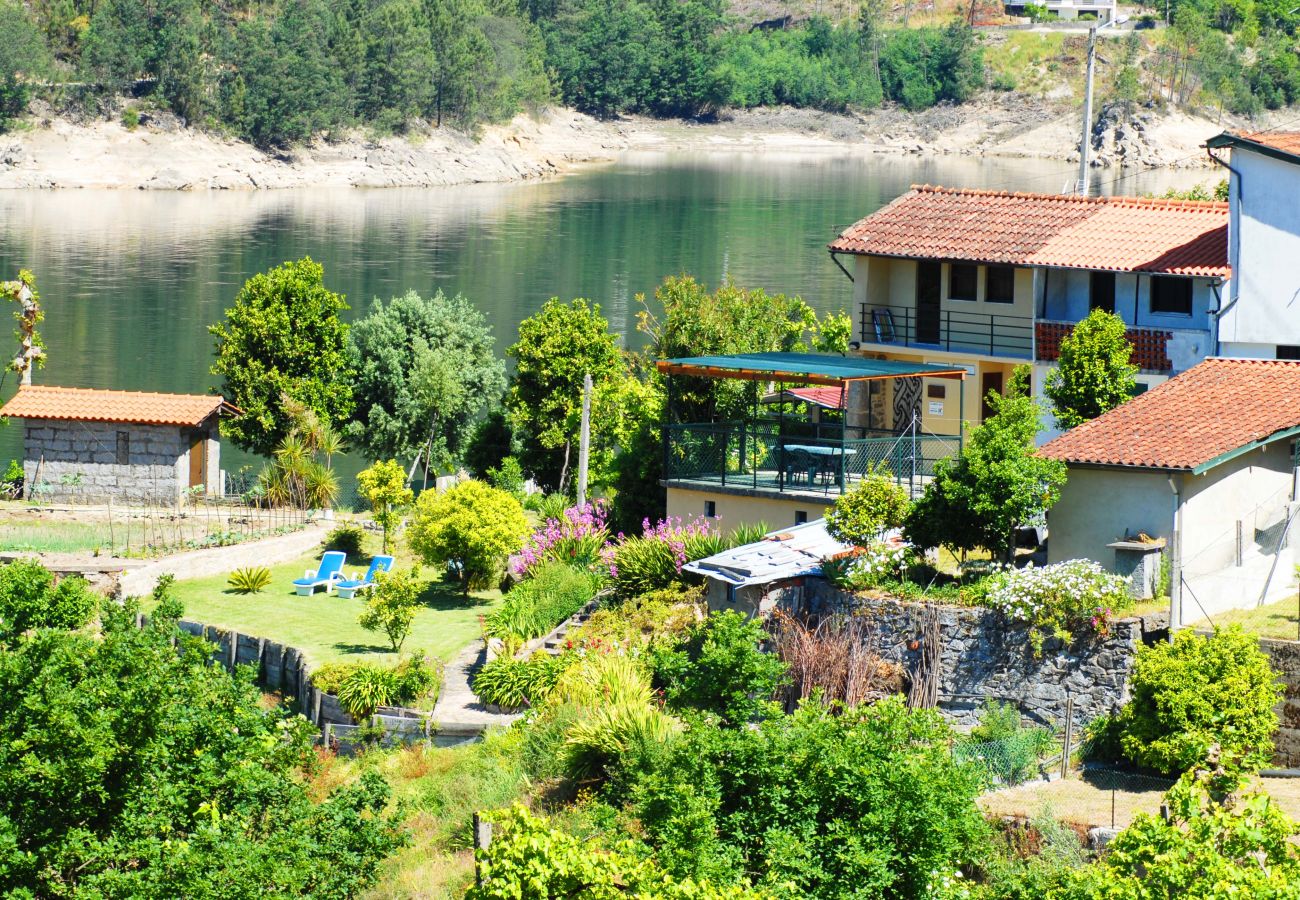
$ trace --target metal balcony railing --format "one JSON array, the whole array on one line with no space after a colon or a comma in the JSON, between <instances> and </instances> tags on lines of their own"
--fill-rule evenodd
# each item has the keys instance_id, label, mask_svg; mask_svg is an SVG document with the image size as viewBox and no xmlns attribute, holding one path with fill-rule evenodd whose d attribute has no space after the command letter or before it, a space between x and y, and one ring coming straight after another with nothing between
<instances>
[{"instance_id":1,"label":"metal balcony railing","mask_svg":"<svg viewBox=\"0 0 1300 900\"><path fill-rule=\"evenodd\" d=\"M937 461L960 453L961 441L958 436L933 436L914 426L901 434L853 430L864 436L839 438L818 437L779 429L772 422L727 422L668 425L666 439L665 481L695 487L711 486L739 488L772 494L809 493L837 496L871 471L885 471L917 497L932 475Z\"/></svg>"},{"instance_id":2,"label":"metal balcony railing","mask_svg":"<svg viewBox=\"0 0 1300 900\"><path fill-rule=\"evenodd\" d=\"M971 352L1018 359L1030 359L1033 349L1034 330L1032 319L1022 316L978 313L959 310L936 310L931 313L919 313L913 308L865 303L861 306L860 339L865 343Z\"/></svg>"}]
</instances>

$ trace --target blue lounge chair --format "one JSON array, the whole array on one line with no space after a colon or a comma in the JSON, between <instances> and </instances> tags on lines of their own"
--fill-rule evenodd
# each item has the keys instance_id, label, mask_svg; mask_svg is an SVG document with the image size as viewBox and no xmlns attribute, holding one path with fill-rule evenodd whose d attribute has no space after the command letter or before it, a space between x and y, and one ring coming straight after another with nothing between
<instances>
[{"instance_id":1,"label":"blue lounge chair","mask_svg":"<svg viewBox=\"0 0 1300 900\"><path fill-rule=\"evenodd\" d=\"M329 551L324 554L316 573L308 570L301 579L296 579L293 583L297 596L310 596L315 593L316 589L323 586L328 594L332 590L335 584L343 579L342 569L345 562L345 553L340 551Z\"/></svg>"},{"instance_id":2,"label":"blue lounge chair","mask_svg":"<svg viewBox=\"0 0 1300 900\"><path fill-rule=\"evenodd\" d=\"M391 570L394 560L393 556L381 555L373 557L369 568L364 577L358 580L355 572L352 579L340 581L335 585L338 596L344 599L350 599L358 592L373 587L377 575Z\"/></svg>"}]
</instances>

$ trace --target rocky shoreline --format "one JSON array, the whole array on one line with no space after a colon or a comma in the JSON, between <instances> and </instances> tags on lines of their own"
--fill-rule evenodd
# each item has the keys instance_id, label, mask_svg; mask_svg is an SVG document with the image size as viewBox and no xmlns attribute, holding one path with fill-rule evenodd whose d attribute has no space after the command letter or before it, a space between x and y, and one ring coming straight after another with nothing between
<instances>
[{"instance_id":1,"label":"rocky shoreline","mask_svg":"<svg viewBox=\"0 0 1300 900\"><path fill-rule=\"evenodd\" d=\"M864 155L948 155L1077 160L1078 113L1072 104L1006 94L959 106L940 106L914 114L896 108L844 115L785 108L736 111L707 123L629 118L608 123L562 108L483 129L475 137L447 128L429 128L400 137L374 138L359 132L281 153L266 153L238 140L188 128L170 115L145 116L134 130L110 120L84 124L37 116L30 129L0 136L0 189L59 188L168 190L256 190L311 187L421 187L537 180L560 175L579 164L614 160L628 151ZM1205 167L1204 140L1229 125L1178 112L1141 109L1129 116L1102 116L1094 140L1097 165L1124 167Z\"/></svg>"}]
</instances>

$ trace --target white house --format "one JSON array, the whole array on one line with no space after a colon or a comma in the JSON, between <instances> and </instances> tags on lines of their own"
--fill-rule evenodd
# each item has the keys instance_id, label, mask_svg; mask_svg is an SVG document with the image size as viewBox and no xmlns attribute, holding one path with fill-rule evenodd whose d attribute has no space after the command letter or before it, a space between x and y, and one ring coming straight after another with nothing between
<instances>
[{"instance_id":1,"label":"white house","mask_svg":"<svg viewBox=\"0 0 1300 900\"><path fill-rule=\"evenodd\" d=\"M1127 575L1146 538L1152 551L1166 549L1175 622L1192 623L1226 609L1249 607L1292 594L1296 539L1289 530L1297 505L1296 437L1300 434L1300 362L1219 358L1208 360L1045 445L1040 453L1067 463L1069 476L1058 503L1049 511L1049 562L1086 557Z\"/></svg>"},{"instance_id":2,"label":"white house","mask_svg":"<svg viewBox=\"0 0 1300 900\"><path fill-rule=\"evenodd\" d=\"M1265 132L1241 134L1226 132L1206 142L1212 156L1215 150L1230 150L1230 158L1213 157L1227 167L1229 174L1229 203L1228 254L1234 276L1218 316L1218 353L1225 356L1300 359L1300 148L1300 132Z\"/></svg>"}]
</instances>

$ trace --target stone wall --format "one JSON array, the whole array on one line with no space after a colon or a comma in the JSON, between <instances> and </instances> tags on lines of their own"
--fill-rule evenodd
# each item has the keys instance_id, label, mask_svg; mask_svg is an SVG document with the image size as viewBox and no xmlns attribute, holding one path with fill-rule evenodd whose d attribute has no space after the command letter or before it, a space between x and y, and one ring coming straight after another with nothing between
<instances>
[{"instance_id":1,"label":"stone wall","mask_svg":"<svg viewBox=\"0 0 1300 900\"><path fill-rule=\"evenodd\" d=\"M1277 670L1284 689L1283 699L1277 708L1280 726L1274 737L1275 746L1274 765L1287 768L1300 767L1300 642L1265 639L1260 642L1262 649L1270 656L1273 667Z\"/></svg>"},{"instance_id":2,"label":"stone wall","mask_svg":"<svg viewBox=\"0 0 1300 900\"><path fill-rule=\"evenodd\" d=\"M170 426L30 419L25 421L24 472L28 497L63 501L102 502L111 497L115 500L175 504L188 483L188 447L180 427ZM125 434L125 457L119 457L119 434ZM32 492L38 484L44 486L38 495Z\"/></svg>"},{"instance_id":3,"label":"stone wall","mask_svg":"<svg viewBox=\"0 0 1300 900\"><path fill-rule=\"evenodd\" d=\"M1138 646L1143 642L1143 621L1131 618L1114 624L1110 637L1095 639L1081 637L1068 645L1054 639L1045 640L1041 658L1035 658L1030 649L1027 628L1009 623L1001 613L987 609L939 606L940 652L939 707L960 724L976 724L980 707L986 698L1016 703L1026 716L1056 727L1064 726L1068 696L1072 698L1074 726L1079 727L1095 718L1118 711L1128 697L1127 682ZM874 637L877 653L913 673L922 655L923 626L929 605L862 598L836 589L820 579L809 579L806 610L814 614L850 611L870 617L877 625Z\"/></svg>"}]
</instances>

